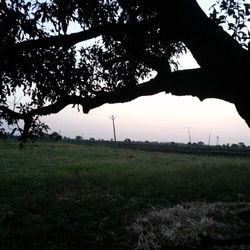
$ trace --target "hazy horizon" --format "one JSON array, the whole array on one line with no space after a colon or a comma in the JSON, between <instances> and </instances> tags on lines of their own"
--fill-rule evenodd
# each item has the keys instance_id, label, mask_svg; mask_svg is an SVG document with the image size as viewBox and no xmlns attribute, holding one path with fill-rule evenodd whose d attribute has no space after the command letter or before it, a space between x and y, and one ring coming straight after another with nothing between
<instances>
[{"instance_id":1,"label":"hazy horizon","mask_svg":"<svg viewBox=\"0 0 250 250\"><path fill-rule=\"evenodd\" d=\"M224 101L216 99L207 99L202 102L197 98L188 96L184 97L178 97L168 94L161 93L150 97L140 97L128 103L120 104L106 104L89 112L89 114L78 113L77 110L68 107L63 111L56 115L47 116L43 119L51 128L51 132L55 131L67 137L74 138L79 135L86 139L92 138L110 140L113 136L112 122L109 116L116 115L115 121L117 140L122 141L127 138L136 141L146 141L172 142L189 143L188 128L189 126L192 142L197 142L202 141L207 144L210 133L210 144L215 145L217 141L217 137L219 137L219 144L236 143L243 142L247 145L250 145L250 130L242 118L238 115L234 105Z\"/></svg>"}]
</instances>

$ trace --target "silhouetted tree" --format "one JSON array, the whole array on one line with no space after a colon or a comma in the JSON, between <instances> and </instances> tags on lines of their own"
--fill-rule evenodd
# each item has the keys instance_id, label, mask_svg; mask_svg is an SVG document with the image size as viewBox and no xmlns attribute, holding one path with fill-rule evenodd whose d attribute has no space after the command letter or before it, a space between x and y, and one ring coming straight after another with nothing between
<instances>
[{"instance_id":1,"label":"silhouetted tree","mask_svg":"<svg viewBox=\"0 0 250 250\"><path fill-rule=\"evenodd\" d=\"M164 92L176 95L192 95L203 99L212 97L221 99L234 103L239 113L250 127L249 84L250 55L248 51L249 33L247 28L250 12L250 5L243 0L219 0L211 9L211 14L208 18L195 0L156 1L134 0L75 0L71 1L57 0L44 1L40 0L29 1L1 0L0 5L0 118L7 120L9 125L17 125L24 139L31 134L37 124L39 129L44 129L45 125L38 120L40 116L58 112L68 105L81 106L84 113L106 103L126 102L141 96ZM189 50L201 68L179 70L176 58L188 50ZM23 98L12 107L7 100L17 94ZM19 120L24 120L23 129L17 124ZM92 43L87 41L94 38Z\"/></svg>"},{"instance_id":2,"label":"silhouetted tree","mask_svg":"<svg viewBox=\"0 0 250 250\"><path fill-rule=\"evenodd\" d=\"M123 141L129 143L131 142L131 139L127 138Z\"/></svg>"},{"instance_id":3,"label":"silhouetted tree","mask_svg":"<svg viewBox=\"0 0 250 250\"><path fill-rule=\"evenodd\" d=\"M239 147L244 148L247 146L242 142L240 142L238 143Z\"/></svg>"},{"instance_id":4,"label":"silhouetted tree","mask_svg":"<svg viewBox=\"0 0 250 250\"><path fill-rule=\"evenodd\" d=\"M53 140L56 140L57 141L62 139L62 136L56 132L52 132L54 133L49 134L49 138Z\"/></svg>"},{"instance_id":5,"label":"silhouetted tree","mask_svg":"<svg viewBox=\"0 0 250 250\"><path fill-rule=\"evenodd\" d=\"M79 141L83 139L81 135L80 137L79 135L74 138Z\"/></svg>"}]
</instances>

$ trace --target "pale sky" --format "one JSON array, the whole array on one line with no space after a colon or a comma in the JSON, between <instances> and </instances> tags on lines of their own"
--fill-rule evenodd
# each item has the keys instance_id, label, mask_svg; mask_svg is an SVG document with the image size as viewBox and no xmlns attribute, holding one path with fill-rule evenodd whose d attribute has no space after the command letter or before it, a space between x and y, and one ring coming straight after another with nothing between
<instances>
[{"instance_id":1,"label":"pale sky","mask_svg":"<svg viewBox=\"0 0 250 250\"><path fill-rule=\"evenodd\" d=\"M139 141L180 142L186 143L189 141L188 134L188 126L190 130L192 142L202 141L208 143L209 134L211 134L211 144L216 144L217 138L220 144L244 142L246 145L250 145L250 130L244 121L238 114L233 104L217 99L207 99L201 102L198 98L188 96L182 97L178 97L163 93L148 97L140 97L128 103L118 104L107 104L90 111L89 114L78 113L76 109L69 107L66 108L58 114L49 116L42 118L51 128L51 132L55 131L59 132L64 136L73 138L78 135L82 136L86 139L92 138L99 139L109 139L113 138L112 122L109 117L112 115L116 116L115 123L116 126L117 140L123 141L126 137L132 140ZM180 60L184 68L198 67L191 56L186 56ZM199 0L198 2L205 11L214 3L214 0Z\"/></svg>"}]
</instances>

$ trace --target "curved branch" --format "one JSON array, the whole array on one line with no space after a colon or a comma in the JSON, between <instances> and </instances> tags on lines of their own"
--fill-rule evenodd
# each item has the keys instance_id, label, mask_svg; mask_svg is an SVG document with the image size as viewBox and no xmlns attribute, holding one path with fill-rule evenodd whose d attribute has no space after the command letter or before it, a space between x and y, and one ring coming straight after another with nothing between
<instances>
[{"instance_id":1,"label":"curved branch","mask_svg":"<svg viewBox=\"0 0 250 250\"><path fill-rule=\"evenodd\" d=\"M218 87L219 81L220 83L220 78L214 76L200 68L196 69L193 69L177 71L172 73L164 72L159 73L155 78L145 83L134 86L122 88L114 92L100 93L96 97L87 99L86 98L82 104L83 108L83 112L87 113L92 109L100 106L106 103L112 104L115 103L121 103L128 102L134 99L142 96L153 95L162 92L171 93L174 95L190 95L195 96L202 100L209 98L218 98L222 99L226 101L233 102L233 97L227 96L229 95L224 95L224 91ZM213 83L211 87L211 82ZM230 88L228 91L230 92Z\"/></svg>"},{"instance_id":2,"label":"curved branch","mask_svg":"<svg viewBox=\"0 0 250 250\"><path fill-rule=\"evenodd\" d=\"M72 46L80 42L83 42L97 37L103 35L111 35L115 37L125 32L132 34L145 31L150 26L155 24L155 20L153 18L152 20L142 21L137 23L121 24L123 23L108 24L104 24L97 27L90 28L90 29L66 35L60 35L24 41L18 43L14 45L15 49L20 50L34 49L41 48L46 48L54 46L58 47L65 46L67 47ZM10 44L5 46L11 46Z\"/></svg>"},{"instance_id":3,"label":"curved branch","mask_svg":"<svg viewBox=\"0 0 250 250\"><path fill-rule=\"evenodd\" d=\"M160 81L159 77L157 77L143 84L136 85L132 87L125 87L115 91L111 92L102 92L104 91L96 92L96 97L66 96L57 100L56 102L50 105L35 109L29 111L24 113L20 113L12 110L5 106L0 106L0 110L6 114L10 117L14 119L19 119L23 120L37 115L42 116L57 113L67 106L71 104L76 105L81 105L83 109L83 112L88 113L92 109L100 106L106 103L126 102L134 99L140 96L146 95L150 95L155 94L161 92L164 88L163 89L164 84Z\"/></svg>"},{"instance_id":4,"label":"curved branch","mask_svg":"<svg viewBox=\"0 0 250 250\"><path fill-rule=\"evenodd\" d=\"M22 119L20 120L24 119L24 115L21 113L16 112L11 109L10 110L7 106L1 105L0 107L0 111L1 111L8 116L14 119Z\"/></svg>"},{"instance_id":5,"label":"curved branch","mask_svg":"<svg viewBox=\"0 0 250 250\"><path fill-rule=\"evenodd\" d=\"M134 99L142 96L153 95L162 92L171 93L175 95L189 95L196 96L202 100L210 97L214 97L214 89L209 86L209 82L213 81L215 87L218 79L212 78L210 74L199 68L199 69L184 70L171 73L162 71L154 78L141 84L128 86L116 90L111 92L107 92L101 91L96 93L94 97L67 96L59 98L56 102L50 105L35 109L32 110L25 113L18 113L4 106L0 106L0 110L7 114L11 117L17 119L26 119L37 115L42 116L54 113L57 113L70 104L77 105L81 105L84 113L88 113L92 109L96 108L106 103L112 104L115 103L121 103L128 102ZM228 101L232 101L218 91L218 95L217 97Z\"/></svg>"},{"instance_id":6,"label":"curved branch","mask_svg":"<svg viewBox=\"0 0 250 250\"><path fill-rule=\"evenodd\" d=\"M181 18L177 19L177 24L173 28L173 32L177 32L178 38L185 43L185 45L189 48L199 65L215 72L222 72L227 73L232 70L238 69L236 70L242 69L242 65L246 64L246 59L249 63L248 52L242 48L242 46L221 27L216 24L210 19L206 15L199 5L196 0L186 1L182 0L182 4L178 5L179 14ZM166 25L161 28L166 35L170 32ZM162 16L163 20L166 17ZM168 20L169 23L172 20Z\"/></svg>"},{"instance_id":7,"label":"curved branch","mask_svg":"<svg viewBox=\"0 0 250 250\"><path fill-rule=\"evenodd\" d=\"M32 117L37 116L35 115L43 116L55 113L57 113L67 106L68 105L73 103L69 99L69 97L66 98L61 98L59 99L54 103L50 105L35 109L22 113L17 112L12 110L5 106L0 106L0 111L1 111L6 114L10 117L14 119L18 119L23 120L29 119Z\"/></svg>"},{"instance_id":8,"label":"curved branch","mask_svg":"<svg viewBox=\"0 0 250 250\"><path fill-rule=\"evenodd\" d=\"M63 46L71 46L83 41L85 41L99 36L107 32L110 32L110 30L115 30L116 28L115 26L111 25L105 25L103 26L95 27L88 30L78 32L66 35L60 35L47 37L34 40L29 40L18 43L15 45L15 49L22 50L40 48L46 48L54 46L58 47Z\"/></svg>"},{"instance_id":9,"label":"curved branch","mask_svg":"<svg viewBox=\"0 0 250 250\"><path fill-rule=\"evenodd\" d=\"M29 121L33 117L37 115L42 116L48 115L53 113L57 113L67 106L72 104L75 105L81 105L84 113L88 113L92 109L99 107L107 103L111 104L128 102L142 96L147 96L156 94L162 92L171 93L174 95L190 95L195 96L202 100L209 98L217 98L225 100L225 101L234 102L233 95L231 99L228 95L224 95L224 91L218 87L220 79L218 77L214 76L200 68L196 69L192 69L179 71L171 73L162 71L154 78L142 84L134 85L124 87L111 92L103 92L105 91L96 92L96 96L92 97L68 96L59 98L56 102L50 105L31 110L25 113L19 113L7 108L6 106L0 106L0 110L9 116L15 119L21 119L25 121ZM230 92L234 93L232 90L228 90ZM213 81L213 85L209 84Z\"/></svg>"}]
</instances>

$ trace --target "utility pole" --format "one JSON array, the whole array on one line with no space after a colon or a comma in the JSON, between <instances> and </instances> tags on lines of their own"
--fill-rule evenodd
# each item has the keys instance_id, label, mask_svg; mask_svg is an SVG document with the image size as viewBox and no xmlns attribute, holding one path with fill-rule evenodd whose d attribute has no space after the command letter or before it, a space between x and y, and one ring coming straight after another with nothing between
<instances>
[{"instance_id":1,"label":"utility pole","mask_svg":"<svg viewBox=\"0 0 250 250\"><path fill-rule=\"evenodd\" d=\"M211 133L209 133L208 142L208 146L210 146Z\"/></svg>"},{"instance_id":2,"label":"utility pole","mask_svg":"<svg viewBox=\"0 0 250 250\"><path fill-rule=\"evenodd\" d=\"M113 130L114 136L114 140L116 143L116 135L115 124L114 120L117 118L113 115L109 118L112 120Z\"/></svg>"},{"instance_id":3,"label":"utility pole","mask_svg":"<svg viewBox=\"0 0 250 250\"><path fill-rule=\"evenodd\" d=\"M191 127L187 127L189 139L189 143L191 144L192 143L190 130L191 130Z\"/></svg>"},{"instance_id":4,"label":"utility pole","mask_svg":"<svg viewBox=\"0 0 250 250\"><path fill-rule=\"evenodd\" d=\"M221 137L217 136L216 139L216 146L218 146L219 142L219 138Z\"/></svg>"}]
</instances>

